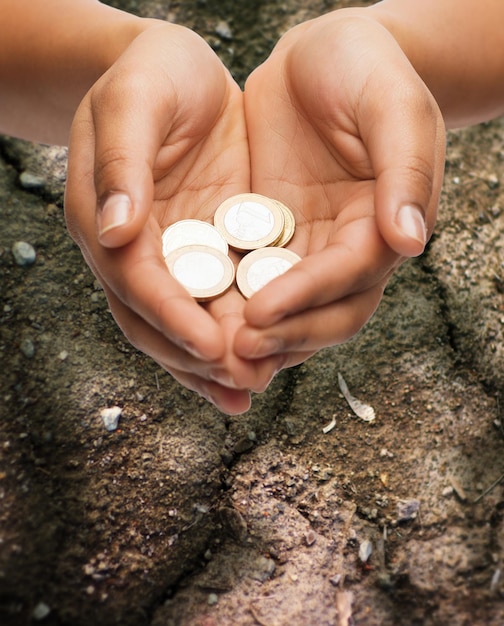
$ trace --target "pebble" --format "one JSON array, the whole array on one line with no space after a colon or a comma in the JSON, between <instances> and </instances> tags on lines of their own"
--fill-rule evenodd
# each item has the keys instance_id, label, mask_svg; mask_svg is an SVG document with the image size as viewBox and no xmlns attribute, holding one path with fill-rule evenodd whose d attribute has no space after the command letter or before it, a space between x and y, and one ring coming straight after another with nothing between
<instances>
[{"instance_id":1,"label":"pebble","mask_svg":"<svg viewBox=\"0 0 504 626\"><path fill-rule=\"evenodd\" d=\"M33 619L37 621L43 620L44 618L48 616L51 610L47 604L43 602L39 602L33 610L32 615Z\"/></svg>"},{"instance_id":2,"label":"pebble","mask_svg":"<svg viewBox=\"0 0 504 626\"><path fill-rule=\"evenodd\" d=\"M310 529L304 535L304 540L306 544L308 547L313 545L316 541L317 537L315 532L314 531Z\"/></svg>"},{"instance_id":3,"label":"pebble","mask_svg":"<svg viewBox=\"0 0 504 626\"><path fill-rule=\"evenodd\" d=\"M488 186L492 189L494 189L498 187L500 182L498 177L494 172L487 177L487 182Z\"/></svg>"},{"instance_id":4,"label":"pebble","mask_svg":"<svg viewBox=\"0 0 504 626\"><path fill-rule=\"evenodd\" d=\"M108 408L102 409L100 414L107 431L113 431L117 429L118 425L119 418L122 413L122 409L117 406Z\"/></svg>"},{"instance_id":5,"label":"pebble","mask_svg":"<svg viewBox=\"0 0 504 626\"><path fill-rule=\"evenodd\" d=\"M218 598L217 594L213 593L211 593L208 595L207 602L209 606L211 606L216 605L218 602Z\"/></svg>"},{"instance_id":6,"label":"pebble","mask_svg":"<svg viewBox=\"0 0 504 626\"><path fill-rule=\"evenodd\" d=\"M359 549L359 558L362 563L366 563L371 555L373 551L373 547L371 541L367 540L363 540L360 544Z\"/></svg>"},{"instance_id":7,"label":"pebble","mask_svg":"<svg viewBox=\"0 0 504 626\"><path fill-rule=\"evenodd\" d=\"M215 31L218 36L225 40L232 40L233 36L231 29L229 25L226 21L220 21L216 26Z\"/></svg>"},{"instance_id":8,"label":"pebble","mask_svg":"<svg viewBox=\"0 0 504 626\"><path fill-rule=\"evenodd\" d=\"M454 490L452 486L446 486L442 491L442 495L443 497L447 497L451 496L454 492Z\"/></svg>"},{"instance_id":9,"label":"pebble","mask_svg":"<svg viewBox=\"0 0 504 626\"><path fill-rule=\"evenodd\" d=\"M12 249L12 253L17 264L22 267L31 265L35 262L36 258L36 254L35 250L33 246L27 242L23 241L18 241L13 244Z\"/></svg>"},{"instance_id":10,"label":"pebble","mask_svg":"<svg viewBox=\"0 0 504 626\"><path fill-rule=\"evenodd\" d=\"M416 518L419 510L420 504L419 500L414 499L404 501L399 501L397 504L397 521L400 522L412 520Z\"/></svg>"},{"instance_id":11,"label":"pebble","mask_svg":"<svg viewBox=\"0 0 504 626\"><path fill-rule=\"evenodd\" d=\"M275 563L273 560L263 556L257 558L254 564L255 568L251 574L251 578L260 582L264 582L270 578L273 574L275 570Z\"/></svg>"},{"instance_id":12,"label":"pebble","mask_svg":"<svg viewBox=\"0 0 504 626\"><path fill-rule=\"evenodd\" d=\"M20 349L24 356L29 359L33 358L35 354L35 347L33 342L29 339L25 339L21 342L20 347Z\"/></svg>"},{"instance_id":13,"label":"pebble","mask_svg":"<svg viewBox=\"0 0 504 626\"><path fill-rule=\"evenodd\" d=\"M26 171L25 171L20 174L19 181L23 188L28 189L32 189L41 188L45 186L46 182L45 178L36 174Z\"/></svg>"}]
</instances>

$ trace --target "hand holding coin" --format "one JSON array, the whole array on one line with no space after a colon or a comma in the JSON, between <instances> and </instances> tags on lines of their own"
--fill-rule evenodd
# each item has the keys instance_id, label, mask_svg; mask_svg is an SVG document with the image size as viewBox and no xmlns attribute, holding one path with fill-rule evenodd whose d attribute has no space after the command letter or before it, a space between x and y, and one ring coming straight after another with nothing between
<instances>
[{"instance_id":1,"label":"hand holding coin","mask_svg":"<svg viewBox=\"0 0 504 626\"><path fill-rule=\"evenodd\" d=\"M169 225L188 218L209 223L219 202L250 188L248 147L243 111L243 94L206 43L194 33L177 25L155 23L155 27L140 34L87 94L75 115L71 138L66 200L66 215L69 228L94 273L104 288L113 315L130 342L155 360L185 386L208 398L225 413L242 413L250 406L250 389L263 390L275 372L277 358L254 363L237 357L232 350L236 328L244 323L243 312L245 301L235 286L207 305L198 304L169 273L163 258L161 234ZM187 80L195 66L200 73L198 80ZM101 240L96 237L97 218Z\"/></svg>"},{"instance_id":2,"label":"hand holding coin","mask_svg":"<svg viewBox=\"0 0 504 626\"><path fill-rule=\"evenodd\" d=\"M238 331L234 347L237 354L248 359L284 354L286 366L303 361L318 349L348 340L366 323L377 307L389 277L406 256L419 255L433 227L443 172L445 135L442 119L436 103L389 32L373 20L359 19L360 9L354 12L337 11L296 26L284 35L268 59L251 74L245 86L245 105L250 152L253 191L283 201L295 215L296 231L288 247L302 257L302 261L251 296L245 308L246 324ZM380 64L373 56L380 49Z\"/></svg>"}]
</instances>

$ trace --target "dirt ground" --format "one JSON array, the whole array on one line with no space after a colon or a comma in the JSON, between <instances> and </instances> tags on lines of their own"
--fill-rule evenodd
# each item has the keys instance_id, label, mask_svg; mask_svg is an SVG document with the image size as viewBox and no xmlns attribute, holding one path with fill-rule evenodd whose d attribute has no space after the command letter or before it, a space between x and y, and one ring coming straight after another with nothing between
<instances>
[{"instance_id":1,"label":"dirt ground","mask_svg":"<svg viewBox=\"0 0 504 626\"><path fill-rule=\"evenodd\" d=\"M111 318L104 295L66 232L62 213L66 151L3 138L0 146L0 624L63 626L292 626L405 625L496 626L504 623L504 383L504 120L449 134L445 183L437 231L423 257L405 264L391 281L377 314L364 330L348 344L323 351L303 365L281 373L266 393L255 396L250 412L230 419L178 385L150 360L130 347ZM146 0L119 3L129 11L184 23L206 37L240 81L268 54L280 34L295 23L346 3L296 0L159 2ZM365 423L351 411L337 384L340 372L354 396L374 407L377 420ZM21 268L13 259L12 245L21 240L31 243L38 254L35 264ZM113 405L123 409L117 430L106 430L100 412ZM323 430L334 417L336 424L328 433Z\"/></svg>"}]
</instances>

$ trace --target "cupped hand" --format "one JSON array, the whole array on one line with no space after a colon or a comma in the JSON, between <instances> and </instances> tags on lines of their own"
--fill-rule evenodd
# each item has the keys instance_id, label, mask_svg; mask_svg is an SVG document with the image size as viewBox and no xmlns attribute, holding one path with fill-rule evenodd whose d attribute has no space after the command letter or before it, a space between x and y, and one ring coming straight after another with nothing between
<instances>
[{"instance_id":1,"label":"cupped hand","mask_svg":"<svg viewBox=\"0 0 504 626\"><path fill-rule=\"evenodd\" d=\"M249 389L263 390L278 367L278 357L251 362L234 355L231 349L236 329L243 324L244 300L235 289L206 306L200 306L170 275L162 258L161 231L177 220L191 218L212 221L213 213L223 198L250 190L248 146L243 112L242 93L216 56L202 39L188 29L169 24L154 23L135 39L112 67L91 89L79 107L72 128L65 208L69 230L105 291L112 314L131 343L153 358L183 384L206 397L226 413L241 413L249 408Z\"/></svg>"},{"instance_id":2,"label":"cupped hand","mask_svg":"<svg viewBox=\"0 0 504 626\"><path fill-rule=\"evenodd\" d=\"M248 360L283 354L286 367L302 361L314 352L326 346L343 342L357 332L375 311L389 277L405 257L420 255L434 225L443 173L445 133L442 118L435 101L389 32L362 10L340 10L293 28L282 38L266 62L252 73L245 86L245 108L251 159L251 190L276 198L292 208L298 225L290 247L304 259L251 297L245 308L246 323L237 331L234 346L237 355Z\"/></svg>"}]
</instances>

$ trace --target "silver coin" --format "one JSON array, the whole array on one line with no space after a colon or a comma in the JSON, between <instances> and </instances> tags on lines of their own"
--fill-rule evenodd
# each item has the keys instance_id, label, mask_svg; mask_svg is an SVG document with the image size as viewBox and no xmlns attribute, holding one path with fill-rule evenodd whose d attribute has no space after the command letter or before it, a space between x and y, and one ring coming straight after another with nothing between
<instances>
[{"instance_id":1,"label":"silver coin","mask_svg":"<svg viewBox=\"0 0 504 626\"><path fill-rule=\"evenodd\" d=\"M284 215L280 207L272 200L259 194L247 193L231 197L222 203L218 208L214 217L214 225L220 230L230 246L238 250L247 251L268 246L278 239L284 230Z\"/></svg>"},{"instance_id":2,"label":"silver coin","mask_svg":"<svg viewBox=\"0 0 504 626\"><path fill-rule=\"evenodd\" d=\"M193 219L187 219L176 222L164 230L162 237L163 256L165 257L171 252L177 249L190 245L205 245L219 250L224 254L228 254L228 244L223 236L216 227L205 221Z\"/></svg>"},{"instance_id":3,"label":"silver coin","mask_svg":"<svg viewBox=\"0 0 504 626\"><path fill-rule=\"evenodd\" d=\"M255 250L243 257L238 266L236 274L236 281L239 289L245 298L249 298L272 280L288 271L293 265L301 260L297 254L284 248L272 247L268 247Z\"/></svg>"},{"instance_id":4,"label":"silver coin","mask_svg":"<svg viewBox=\"0 0 504 626\"><path fill-rule=\"evenodd\" d=\"M235 275L234 266L230 258L218 250L209 246L191 245L173 250L164 258L171 275L198 301L205 301L210 300L224 293L232 285Z\"/></svg>"}]
</instances>

